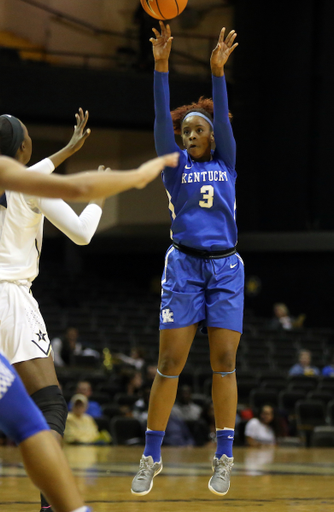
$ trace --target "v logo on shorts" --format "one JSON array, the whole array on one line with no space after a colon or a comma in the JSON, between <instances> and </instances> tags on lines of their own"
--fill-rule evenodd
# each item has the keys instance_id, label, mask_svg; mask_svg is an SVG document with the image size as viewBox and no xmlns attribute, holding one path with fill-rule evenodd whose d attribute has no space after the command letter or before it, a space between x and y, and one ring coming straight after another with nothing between
<instances>
[{"instance_id":1,"label":"v logo on shorts","mask_svg":"<svg viewBox=\"0 0 334 512\"><path fill-rule=\"evenodd\" d=\"M35 342L35 340L31 340L44 354L48 356L50 354L51 350L51 342L44 338L47 336L47 332L43 333L42 332L40 329L38 333L35 333L38 338ZM48 345L46 350L44 350L43 347L38 343L42 341L44 342Z\"/></svg>"}]
</instances>

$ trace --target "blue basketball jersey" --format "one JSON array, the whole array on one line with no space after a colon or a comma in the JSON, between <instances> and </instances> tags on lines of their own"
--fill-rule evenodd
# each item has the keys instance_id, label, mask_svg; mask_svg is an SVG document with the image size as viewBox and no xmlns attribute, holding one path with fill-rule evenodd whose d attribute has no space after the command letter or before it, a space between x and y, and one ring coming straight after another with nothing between
<instances>
[{"instance_id":1,"label":"blue basketball jersey","mask_svg":"<svg viewBox=\"0 0 334 512\"><path fill-rule=\"evenodd\" d=\"M229 170L221 159L217 158L213 151L213 159L209 162L193 162L185 149L184 152L185 159L180 159L181 164L175 169L167 168L163 173L163 182L168 195L171 220L171 237L175 242L189 247L211 251L224 250L235 246L237 242L237 229L235 219L235 190L236 172Z\"/></svg>"},{"instance_id":2,"label":"blue basketball jersey","mask_svg":"<svg viewBox=\"0 0 334 512\"><path fill-rule=\"evenodd\" d=\"M174 132L169 103L169 94L168 73L155 72L154 82L155 118L154 134L157 153L161 155L175 151L180 153L179 164L177 168L165 168L162 174L162 178L169 200L169 207L172 224L171 229L171 237L175 242L192 248L213 251L225 250L234 247L237 241L235 186L237 174L234 168L235 164L236 147L229 117L227 94L225 77L212 77L213 89L214 115L213 123L216 148L212 153L212 160L205 162L193 161L186 150L181 151L175 141Z\"/></svg>"}]
</instances>

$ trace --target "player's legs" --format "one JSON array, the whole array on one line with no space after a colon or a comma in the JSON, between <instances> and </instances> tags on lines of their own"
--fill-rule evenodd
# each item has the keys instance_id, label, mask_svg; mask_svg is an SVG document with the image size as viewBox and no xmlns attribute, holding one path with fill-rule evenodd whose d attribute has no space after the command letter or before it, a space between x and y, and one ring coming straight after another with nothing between
<instances>
[{"instance_id":1,"label":"player's legs","mask_svg":"<svg viewBox=\"0 0 334 512\"><path fill-rule=\"evenodd\" d=\"M59 387L59 386L52 357L51 355L46 358L39 358L21 362L13 365L23 382L28 394L34 398L34 394L41 390L53 389L49 387ZM41 409L50 427L55 438L61 443L63 432L63 427L65 424L66 418L61 418L61 425L55 427L53 423L49 421L48 415L42 405ZM65 416L65 411L60 414ZM37 405L41 406L36 399ZM45 406L49 409L51 407Z\"/></svg>"},{"instance_id":2,"label":"player's legs","mask_svg":"<svg viewBox=\"0 0 334 512\"><path fill-rule=\"evenodd\" d=\"M213 400L216 424L216 428L222 429L227 428L234 429L237 405L237 388L235 368L237 348L239 344L241 333L227 329L212 327L208 327L208 331L210 350L210 359L212 370L219 373L213 373L212 388L212 396ZM222 377L222 373L232 372Z\"/></svg>"},{"instance_id":3,"label":"player's legs","mask_svg":"<svg viewBox=\"0 0 334 512\"><path fill-rule=\"evenodd\" d=\"M37 358L24 361L18 363L14 363L14 366L24 384L29 395L31 395L43 388L55 385L59 385L52 357L50 354L49 357L43 358Z\"/></svg>"},{"instance_id":4,"label":"player's legs","mask_svg":"<svg viewBox=\"0 0 334 512\"><path fill-rule=\"evenodd\" d=\"M56 374L51 354L49 357L32 359L17 363L13 365L19 374L28 392L36 404L42 412L47 422L51 429L52 434L60 445L61 443L66 423L67 413L67 405L61 392ZM49 503L41 493L41 511L45 510L49 512Z\"/></svg>"},{"instance_id":5,"label":"player's legs","mask_svg":"<svg viewBox=\"0 0 334 512\"><path fill-rule=\"evenodd\" d=\"M38 304L30 292L29 286L12 283L1 283L1 297L0 314L1 322L0 326L1 348L20 376L28 392L42 412L54 435L60 442L64 431L67 414L67 406L60 390L51 354L51 346L44 321L41 315ZM41 500L42 510L49 507L47 502L42 496Z\"/></svg>"},{"instance_id":6,"label":"player's legs","mask_svg":"<svg viewBox=\"0 0 334 512\"><path fill-rule=\"evenodd\" d=\"M210 359L213 372L212 389L212 395L214 407L216 427L217 444L217 448L213 463L213 467L214 473L209 482L208 486L211 492L221 496L225 495L228 491L230 486L230 474L233 464L233 456L232 452L237 404L237 388L235 368L237 350L240 339L240 333L232 330L214 327L208 327L209 342L210 348Z\"/></svg>"},{"instance_id":7,"label":"player's legs","mask_svg":"<svg viewBox=\"0 0 334 512\"><path fill-rule=\"evenodd\" d=\"M197 324L176 329L166 329L160 331L160 344L158 365L158 369L161 374L157 373L152 386L149 403L147 428L151 430L164 431L167 425L171 410L174 404L176 398L178 383L178 378L167 378L170 377L178 377L184 368L197 328Z\"/></svg>"},{"instance_id":8,"label":"player's legs","mask_svg":"<svg viewBox=\"0 0 334 512\"><path fill-rule=\"evenodd\" d=\"M38 487L47 498L55 512L71 512L84 507L84 503L79 493L73 476L63 453L60 447L49 431L42 431L20 443L20 449L26 470L33 483Z\"/></svg>"},{"instance_id":9,"label":"player's legs","mask_svg":"<svg viewBox=\"0 0 334 512\"><path fill-rule=\"evenodd\" d=\"M59 446L50 433L49 428L43 416L26 391L19 377L4 356L0 354L0 428L19 445L27 471L33 482L48 495L55 507L55 512L72 512L85 506L76 487L72 474ZM83 511L89 510L84 507Z\"/></svg>"},{"instance_id":10,"label":"player's legs","mask_svg":"<svg viewBox=\"0 0 334 512\"><path fill-rule=\"evenodd\" d=\"M144 453L141 459L139 470L132 483L131 492L136 495L143 496L149 493L152 489L154 477L162 471L161 446L170 414L176 398L178 383L178 378L185 365L197 328L197 323L191 326L174 329L164 329L160 331L160 345L158 367L158 372L153 383L150 395L148 414L148 420Z\"/></svg>"}]
</instances>

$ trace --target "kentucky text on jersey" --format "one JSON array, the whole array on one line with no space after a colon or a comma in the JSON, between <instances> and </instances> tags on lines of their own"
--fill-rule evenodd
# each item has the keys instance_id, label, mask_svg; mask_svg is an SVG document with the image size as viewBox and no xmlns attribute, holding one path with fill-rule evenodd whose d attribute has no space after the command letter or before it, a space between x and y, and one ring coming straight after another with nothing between
<instances>
[{"instance_id":1,"label":"kentucky text on jersey","mask_svg":"<svg viewBox=\"0 0 334 512\"><path fill-rule=\"evenodd\" d=\"M210 181L208 182L219 181L228 181L227 175L226 171L216 170L212 171L192 172L187 174L185 173L182 174L182 183L190 183L203 182Z\"/></svg>"}]
</instances>

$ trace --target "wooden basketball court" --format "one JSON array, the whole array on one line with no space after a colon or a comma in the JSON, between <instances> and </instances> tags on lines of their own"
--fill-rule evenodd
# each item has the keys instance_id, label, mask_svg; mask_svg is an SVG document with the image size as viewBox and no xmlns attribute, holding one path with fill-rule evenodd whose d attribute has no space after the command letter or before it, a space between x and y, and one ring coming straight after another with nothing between
<instances>
[{"instance_id":1,"label":"wooden basketball court","mask_svg":"<svg viewBox=\"0 0 334 512\"><path fill-rule=\"evenodd\" d=\"M65 450L71 466L77 478L78 484L85 499L96 512L204 512L227 510L235 512L259 511L272 512L332 512L334 508L334 449L270 448L252 449L234 448L235 463L230 492L223 498L213 495L206 487L211 474L210 462L214 452L213 446L201 448L163 448L164 471L154 480L154 486L150 494L141 498L135 497L130 493L131 480L137 469L143 447L124 447L66 446ZM25 475L18 450L13 447L0 447L0 512L39 512L39 494Z\"/></svg>"}]
</instances>

